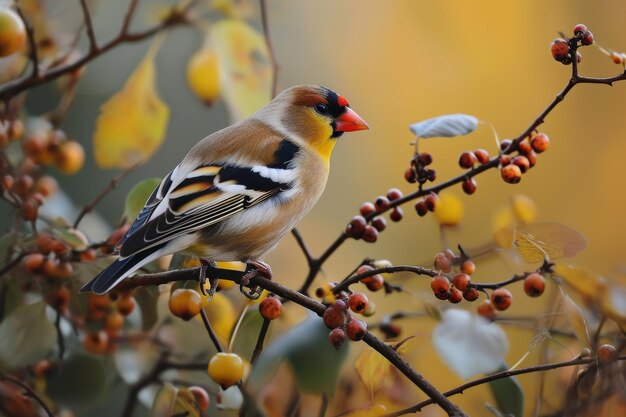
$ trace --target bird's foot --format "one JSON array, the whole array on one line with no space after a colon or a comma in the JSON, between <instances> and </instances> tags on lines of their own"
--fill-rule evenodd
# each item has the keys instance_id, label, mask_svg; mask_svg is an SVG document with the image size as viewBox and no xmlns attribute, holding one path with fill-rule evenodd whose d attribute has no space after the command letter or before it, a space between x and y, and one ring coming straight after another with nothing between
<instances>
[{"instance_id":1,"label":"bird's foot","mask_svg":"<svg viewBox=\"0 0 626 417\"><path fill-rule=\"evenodd\" d=\"M248 267L253 267L243 275L240 282L240 289L241 293L250 299L255 300L259 298L263 290L261 287L256 286L246 289L249 284L251 279L257 276L261 276L267 279L271 280L273 275L271 269L269 265L263 262L259 261L252 261L247 263Z\"/></svg>"},{"instance_id":2,"label":"bird's foot","mask_svg":"<svg viewBox=\"0 0 626 417\"><path fill-rule=\"evenodd\" d=\"M202 294L209 297L211 301L218 287L219 279L215 278L208 278L210 285L209 291L205 291L205 287L207 279L207 272L209 268L213 269L217 269L216 263L212 261L200 258L201 264L199 278L200 289Z\"/></svg>"}]
</instances>

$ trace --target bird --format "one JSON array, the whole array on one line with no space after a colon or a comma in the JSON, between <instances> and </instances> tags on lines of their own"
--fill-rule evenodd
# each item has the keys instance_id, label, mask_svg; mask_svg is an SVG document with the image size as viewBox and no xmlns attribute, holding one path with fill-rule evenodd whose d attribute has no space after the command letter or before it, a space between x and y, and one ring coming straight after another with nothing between
<instances>
[{"instance_id":1,"label":"bird","mask_svg":"<svg viewBox=\"0 0 626 417\"><path fill-rule=\"evenodd\" d=\"M369 129L368 125L351 107L344 97L323 86L302 84L288 88L248 118L209 135L195 144L183 159L157 186L138 215L116 247L117 259L81 288L80 292L105 294L144 265L162 256L177 253L199 257L202 262L200 280L203 293L207 268L218 262L238 261L251 266L242 281L244 285L257 273L271 278L271 269L263 260L265 255L274 248L285 234L291 231L316 203L322 194L328 179L331 154L338 140L344 133ZM212 281L211 291L217 286Z\"/></svg>"}]
</instances>

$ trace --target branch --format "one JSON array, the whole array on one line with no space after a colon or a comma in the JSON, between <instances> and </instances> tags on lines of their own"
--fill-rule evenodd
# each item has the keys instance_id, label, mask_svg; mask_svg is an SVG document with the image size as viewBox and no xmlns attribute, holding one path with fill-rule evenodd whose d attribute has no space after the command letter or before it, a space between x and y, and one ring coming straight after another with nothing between
<instances>
[{"instance_id":1,"label":"branch","mask_svg":"<svg viewBox=\"0 0 626 417\"><path fill-rule=\"evenodd\" d=\"M268 49L272 71L271 98L275 97L277 92L277 83L279 68L270 35L269 30L269 26L267 8L267 0L260 0L260 7L261 11L262 25L264 36L265 41Z\"/></svg>"},{"instance_id":2,"label":"branch","mask_svg":"<svg viewBox=\"0 0 626 417\"><path fill-rule=\"evenodd\" d=\"M87 5L85 0L80 0L81 8L83 13L83 17L85 24L89 40L89 50L91 54L98 49L92 21L90 13Z\"/></svg>"},{"instance_id":3,"label":"branch","mask_svg":"<svg viewBox=\"0 0 626 417\"><path fill-rule=\"evenodd\" d=\"M262 352L263 348L264 341L267 334L271 320L264 318L262 326L260 330L258 338L250 361L251 365L254 365L256 361Z\"/></svg>"},{"instance_id":4,"label":"branch","mask_svg":"<svg viewBox=\"0 0 626 417\"><path fill-rule=\"evenodd\" d=\"M7 374L0 373L0 380L4 380L9 382L25 390L25 394L30 397L34 399L41 407L45 412L48 417L54 417L54 415L50 409L44 401L27 385L21 381Z\"/></svg>"},{"instance_id":5,"label":"branch","mask_svg":"<svg viewBox=\"0 0 626 417\"><path fill-rule=\"evenodd\" d=\"M24 24L28 39L29 45L29 56L33 66L32 72L30 77L34 79L39 78L39 63L37 47L34 35L34 31L32 26L26 19L21 8L22 7L17 6L16 9L19 16Z\"/></svg>"},{"instance_id":6,"label":"branch","mask_svg":"<svg viewBox=\"0 0 626 417\"><path fill-rule=\"evenodd\" d=\"M447 397L462 393L466 390L489 382L522 374L545 371L565 367L589 364L595 362L596 358L575 358L573 360L524 368L511 371L504 371L486 376L459 386L442 394ZM434 403L433 399L428 399L408 408L387 414L383 417L397 417L406 414L419 412L424 407ZM621 356L616 359L620 361L626 360L626 356Z\"/></svg>"},{"instance_id":7,"label":"branch","mask_svg":"<svg viewBox=\"0 0 626 417\"><path fill-rule=\"evenodd\" d=\"M334 287L333 287L332 291L335 295L346 289L351 285L359 282L364 278L384 273L409 272L419 275L424 275L432 277L439 275L439 272L434 270L422 267L409 265L399 265L395 266L391 266L373 269L359 274L354 275L345 280Z\"/></svg>"},{"instance_id":8,"label":"branch","mask_svg":"<svg viewBox=\"0 0 626 417\"><path fill-rule=\"evenodd\" d=\"M205 327L218 353L219 352L224 352L224 350L220 342L210 324L208 317L204 308L201 308L200 311L201 317Z\"/></svg>"},{"instance_id":9,"label":"branch","mask_svg":"<svg viewBox=\"0 0 626 417\"><path fill-rule=\"evenodd\" d=\"M110 183L89 203L85 206L83 208L77 217L73 225L73 228L77 228L79 224L85 215L91 212L100 202L109 193L118 186L121 181L136 168L140 166L142 162L138 162L128 168L112 179Z\"/></svg>"},{"instance_id":10,"label":"branch","mask_svg":"<svg viewBox=\"0 0 626 417\"><path fill-rule=\"evenodd\" d=\"M292 230L292 234L296 240L305 257L306 260L309 267L314 263L315 259L311 253L299 231L295 228L293 229Z\"/></svg>"}]
</instances>

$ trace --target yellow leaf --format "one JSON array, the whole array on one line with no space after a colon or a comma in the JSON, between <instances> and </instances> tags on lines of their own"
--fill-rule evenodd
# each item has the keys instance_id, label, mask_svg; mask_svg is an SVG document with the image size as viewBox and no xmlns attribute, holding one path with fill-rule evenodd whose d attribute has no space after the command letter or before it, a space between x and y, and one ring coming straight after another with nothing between
<instances>
[{"instance_id":1,"label":"yellow leaf","mask_svg":"<svg viewBox=\"0 0 626 417\"><path fill-rule=\"evenodd\" d=\"M571 265L561 263L557 263L554 267L555 274L562 278L565 283L588 301L590 301L600 296L606 292L608 287L603 277L587 269Z\"/></svg>"},{"instance_id":2,"label":"yellow leaf","mask_svg":"<svg viewBox=\"0 0 626 417\"><path fill-rule=\"evenodd\" d=\"M223 341L228 341L232 330L237 318L234 308L229 298L218 291L210 301L207 296L202 296L202 305L213 328L218 337ZM197 320L201 320L200 316Z\"/></svg>"},{"instance_id":3,"label":"yellow leaf","mask_svg":"<svg viewBox=\"0 0 626 417\"><path fill-rule=\"evenodd\" d=\"M454 194L445 192L439 193L439 198L436 203L434 213L439 223L443 226L455 226L459 224L463 218L464 210L463 204L460 198Z\"/></svg>"},{"instance_id":4,"label":"yellow leaf","mask_svg":"<svg viewBox=\"0 0 626 417\"><path fill-rule=\"evenodd\" d=\"M507 208L503 208L497 211L493 221L494 239L495 241L501 248L508 249L512 248L515 232L514 219L511 210Z\"/></svg>"},{"instance_id":5,"label":"yellow leaf","mask_svg":"<svg viewBox=\"0 0 626 417\"><path fill-rule=\"evenodd\" d=\"M569 321L576 336L583 341L589 346L591 345L591 341L587 325L581 309L563 290L561 286L559 288L561 292L563 310Z\"/></svg>"},{"instance_id":6,"label":"yellow leaf","mask_svg":"<svg viewBox=\"0 0 626 417\"><path fill-rule=\"evenodd\" d=\"M219 61L223 96L229 107L234 121L239 121L249 116L268 102L271 98L271 86L273 74L269 53L264 37L244 21L229 18L217 22L211 29L213 44Z\"/></svg>"},{"instance_id":7,"label":"yellow leaf","mask_svg":"<svg viewBox=\"0 0 626 417\"><path fill-rule=\"evenodd\" d=\"M154 59L162 39L158 37L142 61L131 75L122 89L101 106L101 113L96 123L96 130L94 136L94 156L97 164L103 168L127 168L140 161L148 159L160 146L164 138L169 117L169 109L156 93L155 84L155 70Z\"/></svg>"},{"instance_id":8,"label":"yellow leaf","mask_svg":"<svg viewBox=\"0 0 626 417\"><path fill-rule=\"evenodd\" d=\"M541 223L521 226L516 229L515 245L517 250L526 262L533 263L541 262L546 258L551 261L564 257L571 257L586 247L586 241L583 236L573 229L557 223Z\"/></svg>"},{"instance_id":9,"label":"yellow leaf","mask_svg":"<svg viewBox=\"0 0 626 417\"><path fill-rule=\"evenodd\" d=\"M186 73L188 86L197 97L207 105L212 105L215 100L219 97L220 91L220 81L219 62L211 41L208 31L202 48L195 52L187 63L187 69Z\"/></svg>"},{"instance_id":10,"label":"yellow leaf","mask_svg":"<svg viewBox=\"0 0 626 417\"><path fill-rule=\"evenodd\" d=\"M514 195L511 200L511 207L515 216L520 223L525 224L529 224L535 221L537 213L537 209L535 204L533 200L526 196L522 195Z\"/></svg>"},{"instance_id":11,"label":"yellow leaf","mask_svg":"<svg viewBox=\"0 0 626 417\"><path fill-rule=\"evenodd\" d=\"M355 368L360 378L372 396L381 386L390 372L390 362L376 351L370 348L363 350L355 362Z\"/></svg>"}]
</instances>

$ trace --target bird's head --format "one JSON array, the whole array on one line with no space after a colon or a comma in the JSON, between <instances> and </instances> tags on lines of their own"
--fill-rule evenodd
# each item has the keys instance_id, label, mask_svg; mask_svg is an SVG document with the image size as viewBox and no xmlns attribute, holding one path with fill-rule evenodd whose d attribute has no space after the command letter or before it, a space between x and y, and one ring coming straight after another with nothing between
<instances>
[{"instance_id":1,"label":"bird's head","mask_svg":"<svg viewBox=\"0 0 626 417\"><path fill-rule=\"evenodd\" d=\"M271 114L272 124L293 137L294 139L302 141L307 145L313 147L324 159L328 160L337 139L347 132L369 129L367 123L350 108L347 100L333 91L325 87L310 85L298 85L282 91L266 108L267 113Z\"/></svg>"}]
</instances>

